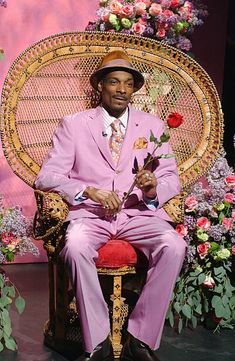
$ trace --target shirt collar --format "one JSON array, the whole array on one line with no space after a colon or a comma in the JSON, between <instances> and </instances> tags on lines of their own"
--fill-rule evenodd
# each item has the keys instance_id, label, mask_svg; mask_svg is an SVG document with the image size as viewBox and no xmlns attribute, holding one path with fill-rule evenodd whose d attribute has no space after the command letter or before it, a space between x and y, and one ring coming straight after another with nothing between
<instances>
[{"instance_id":1,"label":"shirt collar","mask_svg":"<svg viewBox=\"0 0 235 361\"><path fill-rule=\"evenodd\" d=\"M104 121L104 126L106 130L116 118L112 116L102 107L101 106L103 119ZM127 126L129 112L128 107L127 107L124 113L118 118L121 122L124 128L128 127Z\"/></svg>"}]
</instances>

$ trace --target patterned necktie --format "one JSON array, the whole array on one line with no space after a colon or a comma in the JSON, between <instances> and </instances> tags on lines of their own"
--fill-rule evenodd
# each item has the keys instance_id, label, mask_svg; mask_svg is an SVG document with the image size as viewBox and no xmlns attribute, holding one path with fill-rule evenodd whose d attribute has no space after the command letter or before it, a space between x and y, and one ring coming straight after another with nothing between
<instances>
[{"instance_id":1,"label":"patterned necktie","mask_svg":"<svg viewBox=\"0 0 235 361\"><path fill-rule=\"evenodd\" d=\"M109 144L113 160L116 165L117 165L120 154L123 141L124 137L124 134L121 129L121 122L119 119L115 119L111 124L112 132L109 142Z\"/></svg>"}]
</instances>

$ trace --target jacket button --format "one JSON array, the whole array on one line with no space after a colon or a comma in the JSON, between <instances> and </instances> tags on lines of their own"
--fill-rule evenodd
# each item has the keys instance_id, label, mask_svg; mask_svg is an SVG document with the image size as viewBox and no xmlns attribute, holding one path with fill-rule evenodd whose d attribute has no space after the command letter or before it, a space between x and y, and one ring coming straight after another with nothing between
<instances>
[{"instance_id":1,"label":"jacket button","mask_svg":"<svg viewBox=\"0 0 235 361\"><path fill-rule=\"evenodd\" d=\"M120 174L121 172L122 171L118 169L114 172L117 174Z\"/></svg>"}]
</instances>

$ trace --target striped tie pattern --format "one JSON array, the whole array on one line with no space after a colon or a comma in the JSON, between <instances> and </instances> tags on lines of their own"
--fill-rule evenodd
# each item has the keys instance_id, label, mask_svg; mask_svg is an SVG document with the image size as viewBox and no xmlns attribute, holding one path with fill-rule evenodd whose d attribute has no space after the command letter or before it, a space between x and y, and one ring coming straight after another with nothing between
<instances>
[{"instance_id":1,"label":"striped tie pattern","mask_svg":"<svg viewBox=\"0 0 235 361\"><path fill-rule=\"evenodd\" d=\"M115 119L111 124L112 132L111 136L109 140L109 144L113 160L116 165L117 165L118 161L121 151L121 149L124 137L124 134L121 129L121 122L119 119Z\"/></svg>"}]
</instances>

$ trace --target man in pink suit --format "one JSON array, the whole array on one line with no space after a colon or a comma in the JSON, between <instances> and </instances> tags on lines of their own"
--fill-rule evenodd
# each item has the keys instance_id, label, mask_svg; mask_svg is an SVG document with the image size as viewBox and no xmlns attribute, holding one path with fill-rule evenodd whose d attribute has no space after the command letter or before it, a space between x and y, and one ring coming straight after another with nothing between
<instances>
[{"instance_id":1,"label":"man in pink suit","mask_svg":"<svg viewBox=\"0 0 235 361\"><path fill-rule=\"evenodd\" d=\"M64 117L54 135L52 147L42 167L35 184L37 188L47 191L56 191L66 198L70 205L69 224L66 235L66 243L61 255L69 269L79 311L84 340L85 352L78 360L109 361L113 360L113 351L109 338L110 328L108 310L99 283L95 263L98 254L97 250L111 238L124 239L143 252L149 260L149 268L145 286L129 319L128 328L129 335L122 351L121 361L158 361L154 352L159 346L166 313L177 276L180 270L185 252L185 242L169 223L171 219L162 207L165 202L180 192L180 187L175 158L160 159L156 167L141 169L148 152L153 151L154 143L145 141L150 137L150 129L159 140L164 131L164 124L158 117L134 109L129 105L132 94L141 88L144 83L143 75L134 68L126 54L121 51L115 51L106 55L98 69L92 75L90 79L91 85L101 93L101 104L97 108ZM135 156L140 167L136 175L136 185L129 197L123 202L123 196L133 182L132 170ZM163 143L155 154L167 154L172 152L169 143ZM145 137L144 148L140 145ZM118 128L113 128L118 123Z\"/></svg>"}]
</instances>

